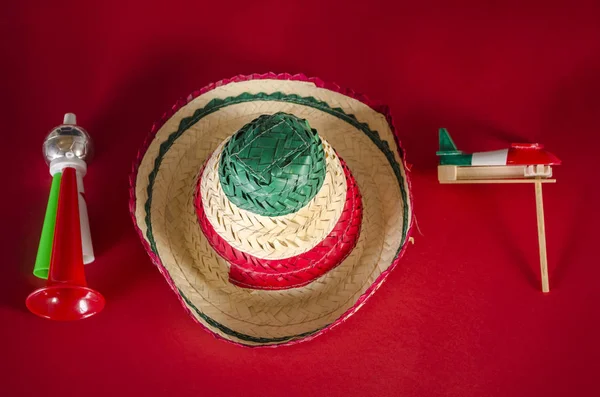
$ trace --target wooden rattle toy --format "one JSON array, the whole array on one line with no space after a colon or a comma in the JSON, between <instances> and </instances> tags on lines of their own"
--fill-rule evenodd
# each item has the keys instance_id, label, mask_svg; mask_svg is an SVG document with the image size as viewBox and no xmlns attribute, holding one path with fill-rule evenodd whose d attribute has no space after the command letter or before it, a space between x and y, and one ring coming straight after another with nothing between
<instances>
[{"instance_id":1,"label":"wooden rattle toy","mask_svg":"<svg viewBox=\"0 0 600 397\"><path fill-rule=\"evenodd\" d=\"M541 144L512 144L510 148L486 152L466 153L458 150L448 132L445 128L440 128L439 133L439 150L436 154L439 158L438 173L438 181L443 184L486 183L533 183L535 188L541 275L542 292L549 292L549 281L548 277L542 187L542 183L553 183L557 181L552 178L552 166L561 164L560 160L553 154L545 150Z\"/></svg>"}]
</instances>

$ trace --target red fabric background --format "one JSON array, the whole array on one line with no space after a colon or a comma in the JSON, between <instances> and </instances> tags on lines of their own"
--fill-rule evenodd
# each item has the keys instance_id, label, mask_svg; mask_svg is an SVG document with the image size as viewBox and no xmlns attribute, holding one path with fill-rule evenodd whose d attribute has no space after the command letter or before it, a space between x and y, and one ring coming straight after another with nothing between
<instances>
[{"instance_id":1,"label":"red fabric background","mask_svg":"<svg viewBox=\"0 0 600 397\"><path fill-rule=\"evenodd\" d=\"M119 0L93 6L88 1L13 1L0 11L2 154L5 163L1 247L6 256L0 267L0 396L105 396L110 395L243 396L534 396L599 395L600 323L597 250L600 195L597 188L598 118L600 114L600 4L577 2L474 2L457 6L427 2L272 1L259 6L250 1L168 2L161 6ZM311 342L281 349L249 350L216 340L189 319L143 250L129 218L127 180L132 160L154 121L179 98L212 81L237 75L265 71L306 73L347 86L390 105L411 164L416 214L421 231L399 266L365 307L341 326ZM41 320L27 312L23 299L41 283L30 276L50 182L40 148L45 134L70 110L95 139L97 155L85 180L97 262L86 267L88 282L107 297L106 311L89 320L66 324ZM540 141L564 161L555 173L559 183L544 188L551 294L540 293L533 186L440 186L436 179L437 127L446 126L462 150L498 149L514 142Z\"/></svg>"}]
</instances>

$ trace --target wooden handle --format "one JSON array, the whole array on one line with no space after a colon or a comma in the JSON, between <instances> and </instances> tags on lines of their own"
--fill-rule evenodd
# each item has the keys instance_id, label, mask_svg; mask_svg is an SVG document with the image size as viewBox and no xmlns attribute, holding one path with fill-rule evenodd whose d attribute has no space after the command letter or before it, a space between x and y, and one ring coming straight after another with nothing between
<instances>
[{"instance_id":1,"label":"wooden handle","mask_svg":"<svg viewBox=\"0 0 600 397\"><path fill-rule=\"evenodd\" d=\"M547 264L546 243L543 205L542 186L542 181L538 179L535 183L536 203L537 222L538 230L538 237L540 257L542 291L545 293L549 292L549 282Z\"/></svg>"}]
</instances>

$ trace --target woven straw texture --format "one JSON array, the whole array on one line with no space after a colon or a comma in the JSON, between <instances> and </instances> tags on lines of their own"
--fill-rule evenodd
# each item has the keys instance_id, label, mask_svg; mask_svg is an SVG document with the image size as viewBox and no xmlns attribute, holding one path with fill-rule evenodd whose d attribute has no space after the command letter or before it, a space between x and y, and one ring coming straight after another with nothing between
<instances>
[{"instance_id":1,"label":"woven straw texture","mask_svg":"<svg viewBox=\"0 0 600 397\"><path fill-rule=\"evenodd\" d=\"M202 230L212 248L230 264L230 282L241 287L260 289L283 289L302 286L321 276L339 264L349 254L356 244L359 236L362 216L362 202L358 187L350 171L342 159L340 159L346 178L346 182L348 187L346 201L341 215L333 230L316 246L307 252L290 258L275 260L267 260L258 258L236 249L226 242L214 229L206 216L200 192L200 180L196 192L195 207Z\"/></svg>"},{"instance_id":2,"label":"woven straw texture","mask_svg":"<svg viewBox=\"0 0 600 397\"><path fill-rule=\"evenodd\" d=\"M298 255L315 247L333 230L341 215L346 198L346 180L340 161L331 146L324 140L323 145L327 171L321 189L305 206L295 213L274 217L260 215L240 208L231 202L223 190L218 173L220 159L228 140L218 147L207 163L202 176L201 193L206 216L218 234L223 237L228 244L237 249L262 259L282 259Z\"/></svg>"},{"instance_id":3,"label":"woven straw texture","mask_svg":"<svg viewBox=\"0 0 600 397\"><path fill-rule=\"evenodd\" d=\"M354 313L381 284L403 250L411 221L410 197L401 153L396 145L393 130L385 115L346 95L317 86L314 81L284 80L288 75L270 78L243 79L218 85L183 104L156 132L137 166L132 194L133 201L131 207L135 221L153 259L194 318L214 334L229 341L246 345L275 345L310 339ZM200 170L209 157L223 141L259 115L286 112L308 120L310 126L332 145L348 165L362 194L363 214L360 235L355 247L342 263L314 281L301 287L284 290L252 290L238 287L229 281L230 264L214 251L200 227L194 203L194 193Z\"/></svg>"},{"instance_id":4,"label":"woven straw texture","mask_svg":"<svg viewBox=\"0 0 600 397\"><path fill-rule=\"evenodd\" d=\"M223 191L232 203L241 208L261 215L274 217L294 213L307 204L321 188L325 175L325 160L321 141L316 131L311 129L306 121L285 113L278 113L274 115L262 115L245 126L232 137L223 149L219 165L219 176Z\"/></svg>"}]
</instances>

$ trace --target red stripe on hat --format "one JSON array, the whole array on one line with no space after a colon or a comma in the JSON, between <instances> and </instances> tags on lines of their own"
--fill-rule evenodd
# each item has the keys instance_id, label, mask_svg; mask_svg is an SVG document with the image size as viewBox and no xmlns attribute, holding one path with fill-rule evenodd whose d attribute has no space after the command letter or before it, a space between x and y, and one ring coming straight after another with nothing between
<instances>
[{"instance_id":1,"label":"red stripe on hat","mask_svg":"<svg viewBox=\"0 0 600 397\"><path fill-rule=\"evenodd\" d=\"M240 287L265 290L273 290L286 289L303 286L323 275L340 264L350 253L355 246L359 237L362 218L362 199L357 185L350 171L344 161L340 158L341 164L345 174L347 185L346 201L340 217L334 228L324 240L310 250L302 254L290 258L271 260L258 258L235 248L228 244L214 229L208 220L204 211L200 191L200 187L203 171L201 170L195 193L195 207L201 229L213 249L230 264L229 281Z\"/></svg>"}]
</instances>

